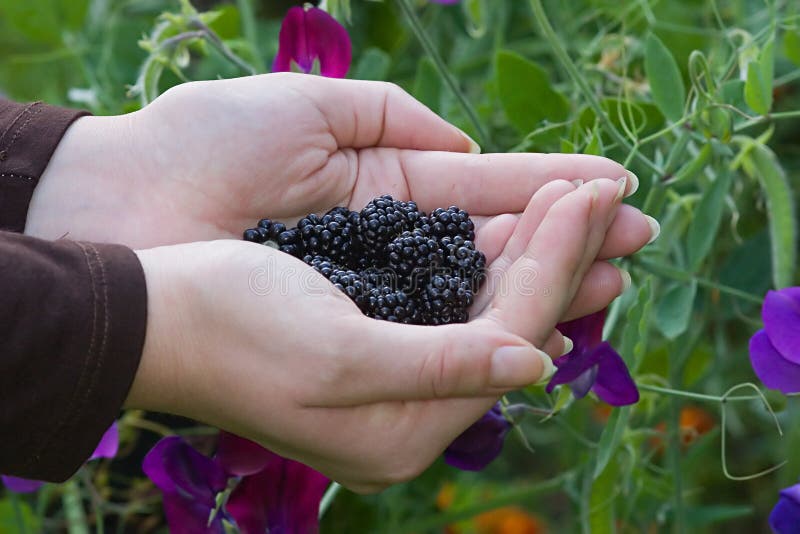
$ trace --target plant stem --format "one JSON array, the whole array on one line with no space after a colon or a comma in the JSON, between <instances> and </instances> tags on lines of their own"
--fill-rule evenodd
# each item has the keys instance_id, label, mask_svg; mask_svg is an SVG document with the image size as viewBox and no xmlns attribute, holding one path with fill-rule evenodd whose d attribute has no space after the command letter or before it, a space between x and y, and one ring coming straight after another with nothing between
<instances>
[{"instance_id":1,"label":"plant stem","mask_svg":"<svg viewBox=\"0 0 800 534\"><path fill-rule=\"evenodd\" d=\"M739 132L750 127L769 122L773 120L791 119L800 118L800 110L796 110L792 111L773 113L757 117L738 124L734 129L735 132Z\"/></svg>"},{"instance_id":2,"label":"plant stem","mask_svg":"<svg viewBox=\"0 0 800 534\"><path fill-rule=\"evenodd\" d=\"M69 534L89 534L88 524L82 501L80 490L77 481L73 479L64 483L62 501L67 523L67 529Z\"/></svg>"},{"instance_id":3,"label":"plant stem","mask_svg":"<svg viewBox=\"0 0 800 534\"><path fill-rule=\"evenodd\" d=\"M459 87L456 79L450 72L442 58L430 40L414 10L407 0L397 0L397 4L406 17L413 31L426 53L430 57L443 80L456 98L479 136L478 142L489 151L494 151L493 145L475 110Z\"/></svg>"},{"instance_id":4,"label":"plant stem","mask_svg":"<svg viewBox=\"0 0 800 534\"><path fill-rule=\"evenodd\" d=\"M14 514L14 518L19 534L27 534L27 527L24 520L24 516L19 502L19 498L17 494L13 492L9 491L8 493L11 503Z\"/></svg>"},{"instance_id":5,"label":"plant stem","mask_svg":"<svg viewBox=\"0 0 800 534\"><path fill-rule=\"evenodd\" d=\"M260 69L264 66L264 60L259 50L257 32L252 4L252 0L237 0L236 3L239 10L241 22L244 36L250 46L252 58Z\"/></svg>"},{"instance_id":6,"label":"plant stem","mask_svg":"<svg viewBox=\"0 0 800 534\"><path fill-rule=\"evenodd\" d=\"M763 303L763 299L753 294L700 277L695 276L688 272L666 265L659 264L648 260L636 259L633 262L634 265L646 271L656 275L684 282L694 281L701 286L717 290L722 293L748 301L752 303L760 305Z\"/></svg>"},{"instance_id":7,"label":"plant stem","mask_svg":"<svg viewBox=\"0 0 800 534\"><path fill-rule=\"evenodd\" d=\"M590 106L616 143L629 152L633 151L633 146L630 141L623 136L613 124L586 80L582 76L577 67L568 54L552 27L547 17L540 0L529 0L535 17L555 55L579 89ZM634 156L651 171L661 176L664 171L637 150Z\"/></svg>"},{"instance_id":8,"label":"plant stem","mask_svg":"<svg viewBox=\"0 0 800 534\"><path fill-rule=\"evenodd\" d=\"M691 392L645 384L636 384L640 390L653 392L672 396L704 401L723 403L728 402L744 401L761 400L760 396L754 395L727 397L712 395Z\"/></svg>"}]
</instances>

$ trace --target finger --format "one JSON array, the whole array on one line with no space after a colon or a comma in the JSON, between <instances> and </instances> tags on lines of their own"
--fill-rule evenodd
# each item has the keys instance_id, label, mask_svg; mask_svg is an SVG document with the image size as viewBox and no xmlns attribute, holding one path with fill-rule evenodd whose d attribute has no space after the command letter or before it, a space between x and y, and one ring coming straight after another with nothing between
<instances>
[{"instance_id":1,"label":"finger","mask_svg":"<svg viewBox=\"0 0 800 534\"><path fill-rule=\"evenodd\" d=\"M523 253L503 276L507 290L497 292L485 314L488 318L497 321L512 332L539 346L544 342L565 311L586 271L594 260L621 199L621 187L625 183L608 180L595 180L562 197L550 208Z\"/></svg>"},{"instance_id":2,"label":"finger","mask_svg":"<svg viewBox=\"0 0 800 534\"><path fill-rule=\"evenodd\" d=\"M600 260L629 256L657 238L660 232L659 223L653 218L630 205L622 204L618 210L598 254Z\"/></svg>"},{"instance_id":3,"label":"finger","mask_svg":"<svg viewBox=\"0 0 800 534\"><path fill-rule=\"evenodd\" d=\"M631 279L629 273L607 262L599 261L593 264L582 281L564 316L559 320L563 322L586 316L606 308L616 298L629 288L631 284Z\"/></svg>"},{"instance_id":4,"label":"finger","mask_svg":"<svg viewBox=\"0 0 800 534\"><path fill-rule=\"evenodd\" d=\"M312 84L304 75L291 77L286 76L291 86L312 100L315 107L322 113L339 148L389 147L428 151L480 152L479 146L463 132L440 117L397 85L385 82L339 79L315 77Z\"/></svg>"},{"instance_id":5,"label":"finger","mask_svg":"<svg viewBox=\"0 0 800 534\"><path fill-rule=\"evenodd\" d=\"M413 198L423 210L429 210L454 204L474 215L492 215L523 211L531 196L545 184L554 180L581 180L588 181L599 178L615 179L629 175L623 166L609 159L597 156L570 154L535 154L531 153L487 154L481 155L415 151L393 151L386 149L372 149L359 151L359 178L353 193L356 204L368 202L372 197L374 183L385 185L386 192L400 198ZM631 194L638 185L638 179L630 175L626 193Z\"/></svg>"},{"instance_id":6,"label":"finger","mask_svg":"<svg viewBox=\"0 0 800 534\"><path fill-rule=\"evenodd\" d=\"M349 358L334 372L326 372L325 388L315 388L325 392L335 392L335 399L326 393L324 398L311 397L303 401L305 406L349 406L393 400L412 400L483 396L497 394L538 381L544 375L549 376L553 371L550 357L519 337L503 330L487 320L433 327L406 325L364 318L352 327L358 332L359 343L353 345Z\"/></svg>"},{"instance_id":7,"label":"finger","mask_svg":"<svg viewBox=\"0 0 800 534\"><path fill-rule=\"evenodd\" d=\"M531 238L549 209L556 201L575 189L575 185L560 180L546 184L534 194L515 226L511 235L505 243L502 251L497 257L492 259L487 255L487 261L488 267L485 285L476 296L471 313L477 314L486 307L492 297L500 289L500 285L505 279L504 274L514 262L523 254ZM505 291L509 288L501 288Z\"/></svg>"},{"instance_id":8,"label":"finger","mask_svg":"<svg viewBox=\"0 0 800 534\"><path fill-rule=\"evenodd\" d=\"M572 340L562 334L557 330L553 330L541 348L545 352L552 358L554 359L571 351L573 346Z\"/></svg>"},{"instance_id":9,"label":"finger","mask_svg":"<svg viewBox=\"0 0 800 534\"><path fill-rule=\"evenodd\" d=\"M495 217L477 217L473 218L475 225L475 245L477 249L483 252L486 258L486 263L490 264L496 260L500 255L506 243L513 232L519 219L517 215L511 214L503 214Z\"/></svg>"}]
</instances>

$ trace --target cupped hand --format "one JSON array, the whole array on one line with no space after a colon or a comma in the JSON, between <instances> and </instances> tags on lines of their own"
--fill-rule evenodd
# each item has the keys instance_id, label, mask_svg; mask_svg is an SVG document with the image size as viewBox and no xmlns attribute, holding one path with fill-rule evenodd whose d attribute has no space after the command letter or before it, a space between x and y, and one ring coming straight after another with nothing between
<instances>
[{"instance_id":1,"label":"cupped hand","mask_svg":"<svg viewBox=\"0 0 800 534\"><path fill-rule=\"evenodd\" d=\"M280 73L236 79L186 83L169 90L144 109L121 117L82 117L67 131L32 198L26 232L41 237L117 242L136 248L220 238L235 238L265 216L289 223L306 214L344 204L357 211L376 195L391 194L400 199L413 199L425 210L456 204L478 217L522 212L534 192L550 181L625 177L625 168L602 157L556 154L474 154L474 142L395 85L390 83L331 79L308 75ZM628 193L637 186L629 181Z\"/></svg>"},{"instance_id":2,"label":"cupped hand","mask_svg":"<svg viewBox=\"0 0 800 534\"><path fill-rule=\"evenodd\" d=\"M546 340L573 301L599 253L620 204L621 192L617 181L599 180L579 187L561 181L557 187L564 193L554 200L547 195L535 195L505 246L522 245L505 271L513 290L492 295L483 310L469 323L432 327L395 324L367 318L323 277L298 260L265 247L243 242L223 241L164 247L139 252L150 291L147 339L140 367L126 405L176 413L221 427L310 465L355 491L376 491L387 485L415 477L433 461L455 437L485 412L503 392L537 381L547 370L548 357L533 346ZM537 213L533 231L522 223ZM620 253L634 252L628 245Z\"/></svg>"}]
</instances>

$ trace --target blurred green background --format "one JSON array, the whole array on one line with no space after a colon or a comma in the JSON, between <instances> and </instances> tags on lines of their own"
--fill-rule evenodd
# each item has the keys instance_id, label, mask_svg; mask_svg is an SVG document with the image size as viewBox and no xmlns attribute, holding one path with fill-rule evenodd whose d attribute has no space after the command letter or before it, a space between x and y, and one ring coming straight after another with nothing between
<instances>
[{"instance_id":1,"label":"blurred green background","mask_svg":"<svg viewBox=\"0 0 800 534\"><path fill-rule=\"evenodd\" d=\"M461 473L439 462L419 479L371 497L340 492L322 520L322 532L437 532L525 534L548 532L769 532L766 519L780 489L796 482L800 474L800 403L766 391L784 431L782 438L761 400L727 403L727 428L722 429L720 396L737 383L756 382L748 360L747 340L760 326L759 300L770 287L796 285L797 223L794 208L800 168L800 2L771 0L572 0L543 2L554 34L543 31L534 0L466 0L452 7L423 1L338 1L327 4L353 38L352 78L395 81L434 110L478 139L486 151L565 151L603 155L622 161L640 176L641 189L630 201L662 221L661 239L626 264L635 284L612 308L605 333L632 366L638 383L650 387L636 407L613 413L595 400L574 401L566 391L551 397L535 386L510 397L554 415L528 415L508 438L503 455L483 473ZM178 2L166 0L0 0L0 92L11 98L87 108L100 115L137 110L146 99L131 92L148 60L164 69L152 86L156 93L182 81L245 75L246 71L201 38L187 41L177 48L158 49L160 14L182 12ZM156 494L136 471L143 443L153 443L153 433L133 424L122 432L127 457L87 469L89 483L118 512L105 515L109 527L123 533L164 529ZM232 53L259 73L269 72L283 12L297 2L260 0L194 1L198 11L214 11L207 24ZM65 523L55 486L23 502L29 527L59 532ZM749 475L787 460L777 472L746 480L734 480L722 472L722 431L727 435L727 465L732 475ZM6 497L0 500L0 530L17 531ZM186 429L187 422L149 416L160 423ZM418 31L428 38L440 61L421 46ZM679 391L709 395L710 399L692 399ZM84 501L91 518L93 501Z\"/></svg>"}]
</instances>

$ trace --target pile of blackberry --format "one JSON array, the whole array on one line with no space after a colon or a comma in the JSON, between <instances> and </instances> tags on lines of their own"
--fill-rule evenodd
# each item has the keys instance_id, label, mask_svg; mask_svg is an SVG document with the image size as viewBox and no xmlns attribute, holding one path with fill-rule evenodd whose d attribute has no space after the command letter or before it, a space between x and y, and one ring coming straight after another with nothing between
<instances>
[{"instance_id":1,"label":"pile of blackberry","mask_svg":"<svg viewBox=\"0 0 800 534\"><path fill-rule=\"evenodd\" d=\"M271 246L300 259L318 271L347 296L368 316L378 319L411 324L434 325L467 322L469 308L485 277L486 260L484 254L474 247L474 225L468 213L455 206L437 209L429 214L420 211L414 201L400 201L386 195L371 200L359 213L339 206L322 215L310 214L299 220L296 227L288 228L282 223L263 218L255 228L245 230L243 240Z\"/></svg>"}]
</instances>

